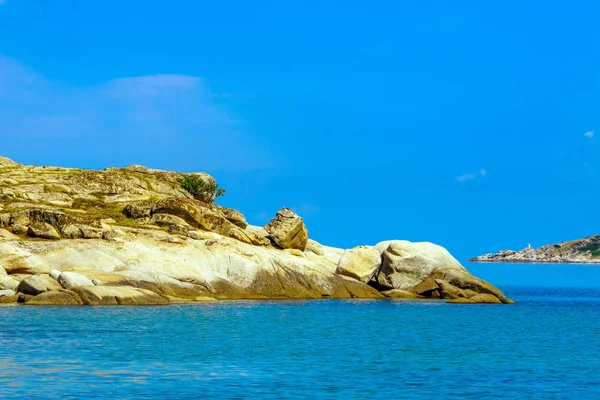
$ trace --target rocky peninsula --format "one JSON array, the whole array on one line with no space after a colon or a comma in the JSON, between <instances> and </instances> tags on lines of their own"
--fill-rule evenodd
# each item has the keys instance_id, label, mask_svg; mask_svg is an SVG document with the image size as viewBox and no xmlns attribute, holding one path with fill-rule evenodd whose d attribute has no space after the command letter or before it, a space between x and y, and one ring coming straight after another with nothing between
<instances>
[{"instance_id":1,"label":"rocky peninsula","mask_svg":"<svg viewBox=\"0 0 600 400\"><path fill-rule=\"evenodd\" d=\"M151 169L137 165L98 171L53 167L25 166L0 156L0 303L34 305L163 305L175 302L192 302L246 299L398 298L448 301L456 303L512 303L498 288L472 275L442 247L429 243L414 243L403 240L384 241L376 245L342 249L325 246L311 239L303 219L292 210L283 207L265 227L250 226L239 211L215 205L215 200L223 191L208 173L181 173Z\"/></svg>"},{"instance_id":2,"label":"rocky peninsula","mask_svg":"<svg viewBox=\"0 0 600 400\"><path fill-rule=\"evenodd\" d=\"M542 263L587 264L600 263L600 235L596 235L591 237L555 244L550 244L537 248L528 247L520 251L507 250L503 250L496 253L491 253L476 257L469 260L471 262L505 262L528 263Z\"/></svg>"}]
</instances>

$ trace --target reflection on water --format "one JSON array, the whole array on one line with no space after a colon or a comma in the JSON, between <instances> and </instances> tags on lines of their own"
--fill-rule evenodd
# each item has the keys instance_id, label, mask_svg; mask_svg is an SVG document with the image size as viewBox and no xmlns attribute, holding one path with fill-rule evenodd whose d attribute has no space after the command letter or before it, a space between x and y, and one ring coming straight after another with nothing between
<instances>
[{"instance_id":1,"label":"reflection on water","mask_svg":"<svg viewBox=\"0 0 600 400\"><path fill-rule=\"evenodd\" d=\"M415 398L476 398L497 397L517 399L559 398L600 399L600 289L561 289L505 288L506 293L520 303L514 306L476 305L390 301L231 302L134 308L88 307L69 308L29 307L0 307L0 398L163 398L167 399L204 398Z\"/></svg>"}]
</instances>

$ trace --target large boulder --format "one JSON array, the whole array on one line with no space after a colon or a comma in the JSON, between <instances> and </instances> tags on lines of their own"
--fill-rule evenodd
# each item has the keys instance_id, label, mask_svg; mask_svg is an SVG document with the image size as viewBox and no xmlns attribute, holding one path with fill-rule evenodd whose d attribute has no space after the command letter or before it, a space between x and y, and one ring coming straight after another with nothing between
<instances>
[{"instance_id":1,"label":"large boulder","mask_svg":"<svg viewBox=\"0 0 600 400\"><path fill-rule=\"evenodd\" d=\"M53 290L41 293L34 297L27 299L25 302L26 305L63 306L73 306L84 305L81 299L75 292L68 290Z\"/></svg>"},{"instance_id":2,"label":"large boulder","mask_svg":"<svg viewBox=\"0 0 600 400\"><path fill-rule=\"evenodd\" d=\"M49 275L45 274L38 274L23 279L18 286L17 291L25 294L32 295L37 295L44 292L52 290L58 290L62 289L61 285Z\"/></svg>"},{"instance_id":3,"label":"large boulder","mask_svg":"<svg viewBox=\"0 0 600 400\"><path fill-rule=\"evenodd\" d=\"M303 251L306 249L308 238L308 231L301 217L297 215L294 211L288 208L282 208L272 220L265 227L271 238L276 245L284 249L293 248Z\"/></svg>"},{"instance_id":4,"label":"large boulder","mask_svg":"<svg viewBox=\"0 0 600 400\"><path fill-rule=\"evenodd\" d=\"M381 242L375 247L382 255L382 265L376 277L378 283L382 288L407 290L414 287L426 279L435 271L440 269L465 271L464 267L443 247L427 242L412 242L400 240L394 241Z\"/></svg>"},{"instance_id":5,"label":"large boulder","mask_svg":"<svg viewBox=\"0 0 600 400\"><path fill-rule=\"evenodd\" d=\"M42 222L32 224L28 228L27 235L30 237L45 239L54 240L58 240L61 238L59 234L55 228L51 225L47 223Z\"/></svg>"},{"instance_id":6,"label":"large boulder","mask_svg":"<svg viewBox=\"0 0 600 400\"><path fill-rule=\"evenodd\" d=\"M71 289L75 287L86 286L94 286L93 282L85 276L81 274L73 272L62 272L57 279L58 283L65 289Z\"/></svg>"},{"instance_id":7,"label":"large boulder","mask_svg":"<svg viewBox=\"0 0 600 400\"><path fill-rule=\"evenodd\" d=\"M90 287L77 287L72 289L82 300L84 304L89 305L166 305L170 302L165 298L149 290L125 286L120 287L102 286L94 286Z\"/></svg>"},{"instance_id":8,"label":"large boulder","mask_svg":"<svg viewBox=\"0 0 600 400\"><path fill-rule=\"evenodd\" d=\"M0 290L0 297L11 297L15 295L17 293L13 290Z\"/></svg>"},{"instance_id":9,"label":"large boulder","mask_svg":"<svg viewBox=\"0 0 600 400\"><path fill-rule=\"evenodd\" d=\"M367 247L357 247L345 251L338 263L336 271L337 274L348 276L364 283L369 282L381 265L381 255L376 249Z\"/></svg>"},{"instance_id":10,"label":"large boulder","mask_svg":"<svg viewBox=\"0 0 600 400\"><path fill-rule=\"evenodd\" d=\"M9 276L5 275L0 275L0 290L16 290L19 284L19 282L13 278Z\"/></svg>"}]
</instances>

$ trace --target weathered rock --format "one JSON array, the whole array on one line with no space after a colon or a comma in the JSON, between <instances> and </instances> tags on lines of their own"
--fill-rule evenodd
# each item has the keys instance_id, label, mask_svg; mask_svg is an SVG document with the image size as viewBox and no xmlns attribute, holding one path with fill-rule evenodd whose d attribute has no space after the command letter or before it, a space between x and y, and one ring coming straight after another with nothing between
<instances>
[{"instance_id":1,"label":"weathered rock","mask_svg":"<svg viewBox=\"0 0 600 400\"><path fill-rule=\"evenodd\" d=\"M399 299L425 299L425 297L421 296L418 295L409 291L402 290L398 289L393 289L381 292L384 296L388 298Z\"/></svg>"},{"instance_id":2,"label":"weathered rock","mask_svg":"<svg viewBox=\"0 0 600 400\"><path fill-rule=\"evenodd\" d=\"M6 230L7 229L0 228L0 240L20 240L20 237Z\"/></svg>"},{"instance_id":3,"label":"weathered rock","mask_svg":"<svg viewBox=\"0 0 600 400\"><path fill-rule=\"evenodd\" d=\"M222 215L190 199L168 198L155 202L152 208L152 215L164 213L174 215L180 217L193 227L199 228L227 236L246 243L262 246L269 245L268 240L243 230L228 220Z\"/></svg>"},{"instance_id":4,"label":"weathered rock","mask_svg":"<svg viewBox=\"0 0 600 400\"><path fill-rule=\"evenodd\" d=\"M206 240L215 239L214 235L213 233L197 230L189 230L187 234L188 237L195 240Z\"/></svg>"},{"instance_id":5,"label":"weathered rock","mask_svg":"<svg viewBox=\"0 0 600 400\"><path fill-rule=\"evenodd\" d=\"M77 287L72 289L82 300L84 304L89 305L167 305L170 301L151 291L127 286L118 287L104 286L94 286L90 287Z\"/></svg>"},{"instance_id":6,"label":"weathered rock","mask_svg":"<svg viewBox=\"0 0 600 400\"><path fill-rule=\"evenodd\" d=\"M58 279L62 272L58 270L54 269L50 271L49 275L54 279L58 281Z\"/></svg>"},{"instance_id":7,"label":"weathered rock","mask_svg":"<svg viewBox=\"0 0 600 400\"><path fill-rule=\"evenodd\" d=\"M110 229L103 229L102 232L102 238L103 240L114 241L122 241L124 236L125 236L124 232L118 229L108 228Z\"/></svg>"},{"instance_id":8,"label":"weathered rock","mask_svg":"<svg viewBox=\"0 0 600 400\"><path fill-rule=\"evenodd\" d=\"M124 215L128 217L133 219L146 218L152 218L152 208L156 201L151 200L147 200L143 201L134 202L127 204L123 210Z\"/></svg>"},{"instance_id":9,"label":"weathered rock","mask_svg":"<svg viewBox=\"0 0 600 400\"><path fill-rule=\"evenodd\" d=\"M440 279L435 279L436 284L438 285L441 297L445 299L467 298L471 297L462 290Z\"/></svg>"},{"instance_id":10,"label":"weathered rock","mask_svg":"<svg viewBox=\"0 0 600 400\"><path fill-rule=\"evenodd\" d=\"M31 211L29 210L24 210L15 213L11 215L10 223L13 227L13 233L14 231L14 226L17 225L27 226L30 222L30 215Z\"/></svg>"},{"instance_id":11,"label":"weathered rock","mask_svg":"<svg viewBox=\"0 0 600 400\"><path fill-rule=\"evenodd\" d=\"M65 226L64 226L61 231L63 237L67 239L77 239L82 238L83 235L80 229L76 225L70 224Z\"/></svg>"},{"instance_id":12,"label":"weathered rock","mask_svg":"<svg viewBox=\"0 0 600 400\"><path fill-rule=\"evenodd\" d=\"M249 226L243 214L236 210L215 205L213 205L213 210L215 210L222 214L226 219L242 229L245 229Z\"/></svg>"},{"instance_id":13,"label":"weathered rock","mask_svg":"<svg viewBox=\"0 0 600 400\"><path fill-rule=\"evenodd\" d=\"M11 214L7 213L0 213L0 228L4 228L10 226Z\"/></svg>"},{"instance_id":14,"label":"weathered rock","mask_svg":"<svg viewBox=\"0 0 600 400\"><path fill-rule=\"evenodd\" d=\"M16 292L14 290L10 290L6 289L7 290L0 290L0 297L10 297L16 295Z\"/></svg>"},{"instance_id":15,"label":"weathered rock","mask_svg":"<svg viewBox=\"0 0 600 400\"><path fill-rule=\"evenodd\" d=\"M294 211L288 208L282 208L272 220L264 227L276 245L284 249L289 248L293 248L305 251L308 239L308 231L301 217L297 215Z\"/></svg>"},{"instance_id":16,"label":"weathered rock","mask_svg":"<svg viewBox=\"0 0 600 400\"><path fill-rule=\"evenodd\" d=\"M444 275L443 280L453 285L462 289L468 289L481 294L491 294L503 302L507 303L509 302L505 295L496 287L487 282L472 275L465 270L447 270Z\"/></svg>"},{"instance_id":17,"label":"weathered rock","mask_svg":"<svg viewBox=\"0 0 600 400\"><path fill-rule=\"evenodd\" d=\"M97 279L92 279L92 282L94 286L102 286L103 284L103 282L101 280Z\"/></svg>"},{"instance_id":18,"label":"weathered rock","mask_svg":"<svg viewBox=\"0 0 600 400\"><path fill-rule=\"evenodd\" d=\"M89 226L85 225L80 225L79 228L84 239L102 239L104 231L102 229Z\"/></svg>"},{"instance_id":19,"label":"weathered rock","mask_svg":"<svg viewBox=\"0 0 600 400\"><path fill-rule=\"evenodd\" d=\"M317 242L313 240L309 239L307 242L307 245L305 251L307 252L311 252L316 255L319 256L324 256L325 254L324 246Z\"/></svg>"},{"instance_id":20,"label":"weathered rock","mask_svg":"<svg viewBox=\"0 0 600 400\"><path fill-rule=\"evenodd\" d=\"M18 224L16 224L12 226L12 233L16 235L24 235L28 232L28 228L26 226Z\"/></svg>"},{"instance_id":21,"label":"weathered rock","mask_svg":"<svg viewBox=\"0 0 600 400\"><path fill-rule=\"evenodd\" d=\"M19 284L19 282L13 278L9 276L5 275L0 275L0 290L16 290Z\"/></svg>"},{"instance_id":22,"label":"weathered rock","mask_svg":"<svg viewBox=\"0 0 600 400\"><path fill-rule=\"evenodd\" d=\"M75 292L68 290L53 290L44 292L34 297L28 299L24 302L27 305L60 306L78 306L83 305L83 302L79 296Z\"/></svg>"},{"instance_id":23,"label":"weathered rock","mask_svg":"<svg viewBox=\"0 0 600 400\"><path fill-rule=\"evenodd\" d=\"M4 296L0 297L0 304L8 304L17 303L19 299L20 295L19 294L15 294L11 296Z\"/></svg>"},{"instance_id":24,"label":"weathered rock","mask_svg":"<svg viewBox=\"0 0 600 400\"><path fill-rule=\"evenodd\" d=\"M172 215L168 214L154 214L152 217L151 222L157 225L162 226L180 225L186 227L191 228L191 226L183 219L177 216Z\"/></svg>"},{"instance_id":25,"label":"weathered rock","mask_svg":"<svg viewBox=\"0 0 600 400\"><path fill-rule=\"evenodd\" d=\"M72 272L62 272L59 276L57 280L60 285L65 289L71 289L75 287L84 286L94 286L93 282L83 275L78 273Z\"/></svg>"},{"instance_id":26,"label":"weathered rock","mask_svg":"<svg viewBox=\"0 0 600 400\"><path fill-rule=\"evenodd\" d=\"M469 298L469 300L473 301L474 303L491 304L502 304L502 301L495 296L491 294L485 293L481 293Z\"/></svg>"},{"instance_id":27,"label":"weathered rock","mask_svg":"<svg viewBox=\"0 0 600 400\"><path fill-rule=\"evenodd\" d=\"M389 241L380 243L376 247L382 254L383 262L376 278L379 285L384 288L408 290L414 287L423 281L433 273L439 269L465 271L461 264L452 257L446 249L428 242L414 243L406 241Z\"/></svg>"},{"instance_id":28,"label":"weathered rock","mask_svg":"<svg viewBox=\"0 0 600 400\"><path fill-rule=\"evenodd\" d=\"M44 222L36 223L29 226L27 233L28 236L38 238L53 240L58 240L61 238L59 234L53 226L49 224Z\"/></svg>"},{"instance_id":29,"label":"weathered rock","mask_svg":"<svg viewBox=\"0 0 600 400\"><path fill-rule=\"evenodd\" d=\"M18 165L17 163L10 159L9 158L0 156L0 168L6 168L17 167Z\"/></svg>"},{"instance_id":30,"label":"weathered rock","mask_svg":"<svg viewBox=\"0 0 600 400\"><path fill-rule=\"evenodd\" d=\"M28 300L34 297L33 295L21 293L17 293L18 299L17 298L18 303L24 303Z\"/></svg>"},{"instance_id":31,"label":"weathered rock","mask_svg":"<svg viewBox=\"0 0 600 400\"><path fill-rule=\"evenodd\" d=\"M46 291L53 290L58 290L63 289L58 282L50 277L50 275L43 274L39 274L28 277L22 280L18 286L16 291L26 294L33 295L37 295Z\"/></svg>"},{"instance_id":32,"label":"weathered rock","mask_svg":"<svg viewBox=\"0 0 600 400\"><path fill-rule=\"evenodd\" d=\"M336 271L337 274L344 275L358 280L364 283L369 282L381 265L381 255L376 249L365 247L357 247L345 251L338 263Z\"/></svg>"}]
</instances>

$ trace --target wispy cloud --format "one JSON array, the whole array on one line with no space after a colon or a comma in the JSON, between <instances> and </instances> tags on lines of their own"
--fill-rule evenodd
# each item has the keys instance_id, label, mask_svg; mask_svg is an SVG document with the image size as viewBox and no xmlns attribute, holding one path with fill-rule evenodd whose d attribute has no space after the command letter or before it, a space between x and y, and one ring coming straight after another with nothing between
<instances>
[{"instance_id":1,"label":"wispy cloud","mask_svg":"<svg viewBox=\"0 0 600 400\"><path fill-rule=\"evenodd\" d=\"M584 136L588 138L594 138L595 133L593 132L595 131L589 131L585 133Z\"/></svg>"},{"instance_id":2,"label":"wispy cloud","mask_svg":"<svg viewBox=\"0 0 600 400\"><path fill-rule=\"evenodd\" d=\"M469 173L458 176L456 179L459 182L464 182L472 180L480 177L484 177L487 175L487 171L485 168L481 168L478 173Z\"/></svg>"},{"instance_id":3,"label":"wispy cloud","mask_svg":"<svg viewBox=\"0 0 600 400\"><path fill-rule=\"evenodd\" d=\"M27 151L31 157L45 157L57 153L68 163L70 157L80 160L93 159L108 166L125 160L137 163L159 161L183 170L252 169L272 166L276 163L259 139L247 130L245 123L228 110L228 99L215 99L204 79L196 76L169 74L120 78L94 85L76 86L66 85L49 80L34 70L14 60L0 55L0 136L2 140L2 150L12 154Z\"/></svg>"}]
</instances>

